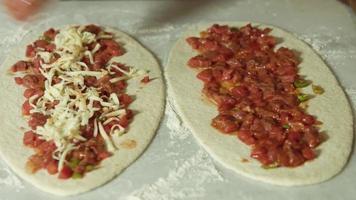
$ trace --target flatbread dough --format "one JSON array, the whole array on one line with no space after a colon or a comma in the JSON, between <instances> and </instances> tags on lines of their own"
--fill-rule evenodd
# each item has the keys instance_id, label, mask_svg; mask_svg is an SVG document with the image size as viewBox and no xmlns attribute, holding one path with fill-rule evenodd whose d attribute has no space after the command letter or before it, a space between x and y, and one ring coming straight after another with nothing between
<instances>
[{"instance_id":1,"label":"flatbread dough","mask_svg":"<svg viewBox=\"0 0 356 200\"><path fill-rule=\"evenodd\" d=\"M80 179L59 180L56 176L49 175L45 170L41 170L34 174L29 174L25 172L25 163L33 151L23 145L22 140L24 130L20 127L28 127L25 121L21 115L21 108L24 98L22 97L23 89L15 84L13 77L7 73L8 69L18 60L24 59L25 47L36 39L36 36L43 31L33 31L33 34L27 35L24 39L23 43L5 60L0 69L0 116L2 116L0 123L1 130L0 135L0 153L2 157L11 168L22 178L44 191L59 195L72 195L84 192L97 187L109 181L121 172L141 155L148 145L154 136L164 110L164 86L160 66L152 54L131 37L124 33L114 29L106 28L105 31L113 32L118 41L122 44L126 51L125 55L114 58L118 61L124 63L137 69L149 70L149 77L156 78L141 88L137 85L140 80L130 80L128 86L128 94L135 94L136 99L129 107L137 113L126 134L121 136L119 140L115 141L119 145L119 149L110 158L106 159L100 164L100 168L86 174L84 178ZM126 144L132 142L133 139L136 143L134 148L127 148Z\"/></svg>"},{"instance_id":2,"label":"flatbread dough","mask_svg":"<svg viewBox=\"0 0 356 200\"><path fill-rule=\"evenodd\" d=\"M298 39L292 34L276 27L254 23L252 25L256 25L262 28L269 27L273 29L271 35L283 40L280 45L291 48L301 53L300 74L305 75L315 84L320 85L325 89L325 93L313 99L309 102L308 112L317 116L319 120L323 122L322 129L329 138L318 147L320 154L315 160L306 163L302 166L294 168L289 168L263 169L258 161L249 157L250 153L250 147L241 142L236 136L230 136L219 132L210 125L212 118L217 115L217 107L207 103L203 100L201 91L203 87L203 83L196 78L196 72L187 66L187 61L198 53L186 43L185 39L190 36L199 36L199 32L205 30L214 23L192 26L178 41L171 50L165 74L166 74L169 89L172 93L178 110L183 120L193 133L198 141L210 154L214 158L220 162L227 168L231 169L239 174L253 179L278 185L283 185L287 186L313 184L321 182L331 178L341 171L348 159L351 150L353 139L353 119L351 109L348 101L342 89L331 71L323 61L314 51L310 46ZM231 22L229 23L218 23L241 27L250 22ZM304 92L313 94L310 88ZM242 159L248 159L248 162L243 162Z\"/></svg>"}]
</instances>

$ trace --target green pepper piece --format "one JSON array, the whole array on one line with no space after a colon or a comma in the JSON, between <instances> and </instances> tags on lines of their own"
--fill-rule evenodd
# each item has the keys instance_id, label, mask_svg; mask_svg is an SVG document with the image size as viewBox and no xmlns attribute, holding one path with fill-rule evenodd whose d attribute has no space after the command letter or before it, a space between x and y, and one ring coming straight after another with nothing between
<instances>
[{"instance_id":1,"label":"green pepper piece","mask_svg":"<svg viewBox=\"0 0 356 200\"><path fill-rule=\"evenodd\" d=\"M271 169L279 167L278 163L271 163L273 164L266 165L262 165L262 168L267 169Z\"/></svg>"},{"instance_id":2,"label":"green pepper piece","mask_svg":"<svg viewBox=\"0 0 356 200\"><path fill-rule=\"evenodd\" d=\"M320 86L316 85L312 85L312 89L315 94L319 94L320 95L324 93L325 92L323 88Z\"/></svg>"},{"instance_id":3,"label":"green pepper piece","mask_svg":"<svg viewBox=\"0 0 356 200\"><path fill-rule=\"evenodd\" d=\"M299 79L294 82L294 86L297 88L303 88L308 86L309 84L310 86L310 81L308 81L303 79Z\"/></svg>"},{"instance_id":4,"label":"green pepper piece","mask_svg":"<svg viewBox=\"0 0 356 200\"><path fill-rule=\"evenodd\" d=\"M284 124L282 127L286 129L289 129L290 127L290 125L288 124Z\"/></svg>"},{"instance_id":5,"label":"green pepper piece","mask_svg":"<svg viewBox=\"0 0 356 200\"><path fill-rule=\"evenodd\" d=\"M310 95L301 93L302 94L298 94L297 97L299 101L300 102L304 102L310 99Z\"/></svg>"},{"instance_id":6,"label":"green pepper piece","mask_svg":"<svg viewBox=\"0 0 356 200\"><path fill-rule=\"evenodd\" d=\"M88 165L85 167L85 171L92 171L94 168L94 166L92 165Z\"/></svg>"},{"instance_id":7,"label":"green pepper piece","mask_svg":"<svg viewBox=\"0 0 356 200\"><path fill-rule=\"evenodd\" d=\"M74 172L71 178L75 179L79 179L83 177L83 175L77 172Z\"/></svg>"},{"instance_id":8,"label":"green pepper piece","mask_svg":"<svg viewBox=\"0 0 356 200\"><path fill-rule=\"evenodd\" d=\"M79 159L74 158L72 159L71 160L68 164L68 166L72 169L73 169L78 166L78 165L80 161Z\"/></svg>"}]
</instances>

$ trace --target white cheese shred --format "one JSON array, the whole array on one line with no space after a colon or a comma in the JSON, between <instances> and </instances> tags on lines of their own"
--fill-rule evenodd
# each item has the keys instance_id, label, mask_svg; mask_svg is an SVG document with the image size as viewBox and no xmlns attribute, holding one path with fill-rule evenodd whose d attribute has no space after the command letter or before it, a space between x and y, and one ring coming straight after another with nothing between
<instances>
[{"instance_id":1,"label":"white cheese shred","mask_svg":"<svg viewBox=\"0 0 356 200\"><path fill-rule=\"evenodd\" d=\"M75 149L73 144L68 144L64 149L63 153L60 156L58 166L58 170L61 171L63 167L66 160L65 159L67 154L74 149Z\"/></svg>"},{"instance_id":2,"label":"white cheese shred","mask_svg":"<svg viewBox=\"0 0 356 200\"><path fill-rule=\"evenodd\" d=\"M98 42L90 52L85 45L92 43L101 38L113 38L113 36L102 32L97 35L84 31L86 27L82 26L77 27L73 26L62 30L56 35L54 42L56 49L52 52L48 52L43 49L36 54L45 61L41 65L40 72L46 79L44 84L45 88L44 93L42 97L35 95L28 99L32 108L31 113L41 113L49 117L45 124L36 128L36 133L43 139L47 141L53 140L57 148L52 155L54 159L58 160L58 167L60 171L66 162L66 156L74 149L78 147L77 142L87 140L81 134L81 127L87 125L94 115L100 108L93 107L95 102L99 102L102 107L102 114L94 119L94 125L93 136L97 138L98 134L104 139L108 152L114 152L116 149L112 141L111 135L122 135L125 131L125 129L117 123L111 127L110 133L106 133L103 124L105 125L113 121L118 121L126 112L120 105L119 97L114 93L107 97L100 94L100 88L86 86L85 82L85 78L89 76L99 79L109 74L116 74L111 69L116 69L124 74L119 77L111 79L110 82L114 83L121 80L126 80L146 73L145 71L135 69L130 67L128 71L123 70L114 64L109 64L103 69L99 71L91 71L86 63L81 61L86 55L89 59L90 64L94 64L94 56L96 52L100 51L101 46ZM51 62L55 54L58 59L53 62ZM50 110L47 106L51 106Z\"/></svg>"},{"instance_id":3,"label":"white cheese shred","mask_svg":"<svg viewBox=\"0 0 356 200\"><path fill-rule=\"evenodd\" d=\"M112 142L110 138L107 134L101 122L98 122L99 132L100 134L104 140L108 151L110 152L114 152L116 149Z\"/></svg>"}]
</instances>

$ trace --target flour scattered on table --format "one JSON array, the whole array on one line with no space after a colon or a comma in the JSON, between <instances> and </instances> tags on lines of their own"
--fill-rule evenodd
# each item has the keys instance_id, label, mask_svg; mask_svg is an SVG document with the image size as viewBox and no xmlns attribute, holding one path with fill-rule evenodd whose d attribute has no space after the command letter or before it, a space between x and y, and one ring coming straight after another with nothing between
<instances>
[{"instance_id":1,"label":"flour scattered on table","mask_svg":"<svg viewBox=\"0 0 356 200\"><path fill-rule=\"evenodd\" d=\"M356 88L349 88L345 90L351 102L352 103L355 110L356 112Z\"/></svg>"},{"instance_id":2,"label":"flour scattered on table","mask_svg":"<svg viewBox=\"0 0 356 200\"><path fill-rule=\"evenodd\" d=\"M142 26L133 31L134 33L139 34L156 34L165 33L173 31L176 27L171 24L156 24L156 26L154 25L150 25L150 27L142 27ZM140 26L141 24L137 25Z\"/></svg>"},{"instance_id":3,"label":"flour scattered on table","mask_svg":"<svg viewBox=\"0 0 356 200\"><path fill-rule=\"evenodd\" d=\"M24 186L21 180L16 176L14 174L8 167L0 165L0 187L9 187L14 188L17 192L24 188Z\"/></svg>"},{"instance_id":4,"label":"flour scattered on table","mask_svg":"<svg viewBox=\"0 0 356 200\"><path fill-rule=\"evenodd\" d=\"M5 163L1 162L0 163L0 187L5 187L12 188L17 192L18 192L25 187L24 186L21 180L7 167ZM11 48L7 48L7 47L12 46L22 40L25 35L29 33L29 30L26 30L24 27L20 26L17 30L13 31L12 30L12 34L7 34L7 36L3 37L0 43L1 46L5 47L1 52L1 57L7 54Z\"/></svg>"},{"instance_id":5,"label":"flour scattered on table","mask_svg":"<svg viewBox=\"0 0 356 200\"><path fill-rule=\"evenodd\" d=\"M335 36L335 34L323 33L316 34L309 34L297 35L298 38L304 41L313 47L313 49L317 51L321 56L333 68L342 67L345 63L341 61L343 60L352 58L356 56L356 51L351 44L355 44L356 46L355 40L356 42L356 37L352 36L347 36L343 37L339 36Z\"/></svg>"},{"instance_id":6,"label":"flour scattered on table","mask_svg":"<svg viewBox=\"0 0 356 200\"><path fill-rule=\"evenodd\" d=\"M8 54L12 48L9 48L15 45L18 45L18 42L22 40L26 34L27 34L31 31L28 29L27 30L24 26L20 26L17 28L18 29L10 32L12 33L6 34L6 36L2 38L0 42L0 46L4 47L6 47L2 49L1 52L0 58L3 60L3 56Z\"/></svg>"},{"instance_id":7,"label":"flour scattered on table","mask_svg":"<svg viewBox=\"0 0 356 200\"><path fill-rule=\"evenodd\" d=\"M167 115L167 126L170 130L169 134L171 140L177 139L182 140L187 138L190 134L190 133L189 129L184 126L182 121L178 115L175 109L174 104L172 99L168 98L165 114Z\"/></svg>"},{"instance_id":8,"label":"flour scattered on table","mask_svg":"<svg viewBox=\"0 0 356 200\"><path fill-rule=\"evenodd\" d=\"M223 177L220 174L216 169L212 161L205 151L199 150L196 154L189 158L185 161L181 163L177 163L177 167L169 172L167 176L157 179L154 183L146 185L139 189L133 192L126 200L172 200L195 199L200 197L204 197L206 192L204 186L208 183L216 182L220 182L224 181Z\"/></svg>"},{"instance_id":9,"label":"flour scattered on table","mask_svg":"<svg viewBox=\"0 0 356 200\"><path fill-rule=\"evenodd\" d=\"M152 183L145 185L141 188L131 193L125 200L176 200L195 199L205 197L206 193L206 185L210 183L222 182L224 179L214 165L213 161L205 151L200 148L189 157L186 159L182 160L180 154L184 152L178 150L171 154L172 149L175 149L188 142L191 134L188 128L185 127L182 121L177 114L174 105L174 99L169 98L166 106L167 126L170 129L169 134L169 144L166 150L172 160L174 160L174 166L165 177L161 177Z\"/></svg>"}]
</instances>

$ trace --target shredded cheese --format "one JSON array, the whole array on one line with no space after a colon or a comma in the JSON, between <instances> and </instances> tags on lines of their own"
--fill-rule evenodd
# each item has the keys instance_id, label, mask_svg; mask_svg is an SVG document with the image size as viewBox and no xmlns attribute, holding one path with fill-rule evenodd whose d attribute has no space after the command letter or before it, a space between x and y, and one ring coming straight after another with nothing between
<instances>
[{"instance_id":1,"label":"shredded cheese","mask_svg":"<svg viewBox=\"0 0 356 200\"><path fill-rule=\"evenodd\" d=\"M68 153L74 149L75 149L74 145L73 144L69 144L65 147L64 148L63 153L60 155L59 160L58 166L58 170L61 171L63 167L65 162L65 158Z\"/></svg>"},{"instance_id":2,"label":"shredded cheese","mask_svg":"<svg viewBox=\"0 0 356 200\"><path fill-rule=\"evenodd\" d=\"M113 144L110 138L107 134L101 122L98 122L99 132L100 134L103 138L106 144L107 149L109 152L113 152L117 149L116 148Z\"/></svg>"},{"instance_id":3,"label":"shredded cheese","mask_svg":"<svg viewBox=\"0 0 356 200\"><path fill-rule=\"evenodd\" d=\"M100 71L90 71L86 63L81 61L84 56L88 57L91 64L95 63L93 56L101 48L100 43L96 45L93 50L89 51L85 46L95 41L100 38L112 38L112 36L102 32L97 35L84 31L85 27L82 26L78 27L69 27L59 32L53 41L57 48L51 53L44 50L37 53L44 61L41 65L40 72L46 78L44 94L40 99L38 95L30 97L29 102L32 107L31 113L37 112L49 116L45 124L36 128L36 132L43 139L47 141L53 140L56 146L53 158L59 161L58 166L60 171L66 161L66 155L76 148L75 141L87 141L81 134L80 127L88 125L89 121L100 108L94 107L94 102L99 102L103 108L103 111L99 117L94 119L94 125L93 136L95 137L99 134L104 140L108 151L113 153L116 149L111 139L112 134L122 135L126 129L117 124L111 127L110 134L106 133L104 126L114 120L119 121L120 117L126 114L125 109L121 108L119 99L117 95L113 93L108 97L102 96L98 88L85 86L84 79L87 75L99 79L109 74L114 74L111 70L113 68L122 72L123 76L111 79L110 82L114 83L120 80L126 80L147 72L142 70L138 70L131 68L127 71L121 69L114 64L110 64ZM60 57L55 62L50 63L55 53ZM59 81L53 82L54 77L58 77ZM51 105L51 109L47 108Z\"/></svg>"}]
</instances>

